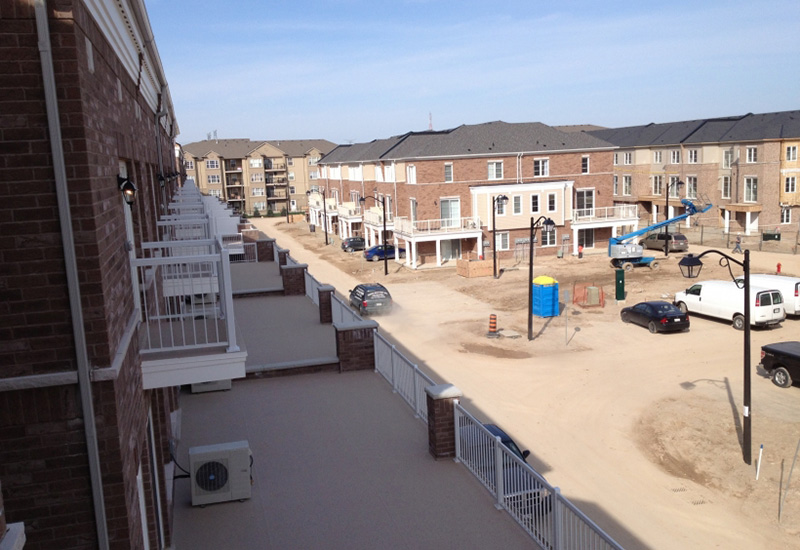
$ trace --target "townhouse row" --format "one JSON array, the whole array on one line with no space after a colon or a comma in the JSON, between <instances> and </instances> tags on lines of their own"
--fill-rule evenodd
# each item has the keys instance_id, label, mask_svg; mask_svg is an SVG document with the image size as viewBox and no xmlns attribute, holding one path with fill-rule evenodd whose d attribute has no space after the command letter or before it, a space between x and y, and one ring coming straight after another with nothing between
<instances>
[{"instance_id":1,"label":"townhouse row","mask_svg":"<svg viewBox=\"0 0 800 550\"><path fill-rule=\"evenodd\" d=\"M203 193L216 197L225 202L236 212L249 215L283 215L304 210L310 184L317 176L316 164L323 155L329 153L336 145L326 140L302 140L256 141L245 139L210 139L183 145L179 152L188 181L196 184Z\"/></svg>"},{"instance_id":2,"label":"townhouse row","mask_svg":"<svg viewBox=\"0 0 800 550\"><path fill-rule=\"evenodd\" d=\"M532 224L539 228L542 216L555 222L555 231L537 231L535 247L545 253L570 253L686 212L679 199L687 199L697 205L714 204L697 222L732 231L754 232L763 227L796 226L800 215L800 195L797 191L797 149L800 139L799 111L614 129L571 127L554 128L540 123L491 123L467 125L444 131L415 132L370 142L338 146L318 162L319 178L309 200L309 221L342 238L362 234L370 245L387 241L407 250L405 264L413 268L432 263L438 266L461 257L483 257L488 251L501 257L526 254Z\"/></svg>"}]
</instances>

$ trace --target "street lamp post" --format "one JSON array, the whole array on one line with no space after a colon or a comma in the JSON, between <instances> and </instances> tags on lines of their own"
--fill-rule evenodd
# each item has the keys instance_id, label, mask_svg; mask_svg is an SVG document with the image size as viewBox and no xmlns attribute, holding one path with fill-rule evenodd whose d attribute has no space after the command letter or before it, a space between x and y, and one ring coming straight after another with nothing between
<instances>
[{"instance_id":1,"label":"street lamp post","mask_svg":"<svg viewBox=\"0 0 800 550\"><path fill-rule=\"evenodd\" d=\"M386 227L386 214L385 197L383 196L379 199L374 196L368 195L359 199L359 203L365 204L367 198L373 198L376 202L380 200L382 208L383 233L381 239L381 243L383 247L383 252L384 266L385 276L388 275L388 252L386 246L386 236L387 232Z\"/></svg>"},{"instance_id":2,"label":"street lamp post","mask_svg":"<svg viewBox=\"0 0 800 550\"><path fill-rule=\"evenodd\" d=\"M668 182L666 192L665 220L669 220L669 206L670 190L673 186L677 186L679 195L680 189L685 183L679 180L674 180L676 181ZM665 237L665 241L664 250L665 256L669 256L669 224L666 224L664 229Z\"/></svg>"},{"instance_id":3,"label":"street lamp post","mask_svg":"<svg viewBox=\"0 0 800 550\"><path fill-rule=\"evenodd\" d=\"M533 295L532 287L533 273L533 265L534 243L536 231L543 224L543 231L549 232L555 228L555 222L551 219L541 215L535 222L532 217L531 220L529 242L529 265L528 288L528 341L533 340L533 307L532 303Z\"/></svg>"},{"instance_id":4,"label":"street lamp post","mask_svg":"<svg viewBox=\"0 0 800 550\"><path fill-rule=\"evenodd\" d=\"M495 216L498 200L504 205L508 202L508 197L504 195L500 195L492 199L492 227L493 241L492 245L493 255L493 275L496 280L498 278L497 267L497 248L496 229Z\"/></svg>"},{"instance_id":5,"label":"street lamp post","mask_svg":"<svg viewBox=\"0 0 800 550\"><path fill-rule=\"evenodd\" d=\"M323 189L317 192L322 194L323 200L323 229L325 236L325 244L327 245L329 244L327 230L327 214L325 194L325 190ZM306 195L310 200L311 190L306 191Z\"/></svg>"},{"instance_id":6,"label":"street lamp post","mask_svg":"<svg viewBox=\"0 0 800 550\"><path fill-rule=\"evenodd\" d=\"M751 331L750 321L751 317L750 298L750 249L745 249L743 263L720 251L712 249L704 252L697 256L690 254L683 258L678 264L684 277L691 278L697 278L703 265L700 258L710 253L715 253L721 256L719 263L722 267L727 267L737 286L742 287L734 276L730 266L730 261L743 268L744 310L744 360L743 365L744 371L743 376L744 380L743 411L743 459L746 464L751 464L751 369Z\"/></svg>"}]
</instances>

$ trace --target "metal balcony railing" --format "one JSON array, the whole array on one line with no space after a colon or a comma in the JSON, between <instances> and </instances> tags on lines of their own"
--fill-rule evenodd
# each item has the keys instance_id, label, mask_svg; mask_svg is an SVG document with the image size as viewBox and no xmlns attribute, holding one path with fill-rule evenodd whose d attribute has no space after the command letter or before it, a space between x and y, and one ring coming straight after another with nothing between
<instances>
[{"instance_id":1,"label":"metal balcony railing","mask_svg":"<svg viewBox=\"0 0 800 550\"><path fill-rule=\"evenodd\" d=\"M449 233L476 230L480 230L481 226L481 222L479 218L471 217L411 221L410 219L403 217L397 217L394 221L394 232L399 235L411 236L420 235L427 235L441 233Z\"/></svg>"},{"instance_id":2,"label":"metal balcony railing","mask_svg":"<svg viewBox=\"0 0 800 550\"><path fill-rule=\"evenodd\" d=\"M633 220L638 218L637 205L631 204L629 205L619 205L608 207L604 207L584 209L574 209L572 215L572 223L586 223L600 221Z\"/></svg>"}]
</instances>

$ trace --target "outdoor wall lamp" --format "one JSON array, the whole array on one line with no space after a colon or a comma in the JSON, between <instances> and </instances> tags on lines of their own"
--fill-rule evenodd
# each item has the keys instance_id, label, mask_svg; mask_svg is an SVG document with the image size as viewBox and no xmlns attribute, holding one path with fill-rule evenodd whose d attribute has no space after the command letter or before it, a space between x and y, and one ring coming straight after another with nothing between
<instances>
[{"instance_id":1,"label":"outdoor wall lamp","mask_svg":"<svg viewBox=\"0 0 800 550\"><path fill-rule=\"evenodd\" d=\"M162 189L165 185L166 181L166 179L162 173L159 173L157 177L160 186Z\"/></svg>"},{"instance_id":2,"label":"outdoor wall lamp","mask_svg":"<svg viewBox=\"0 0 800 550\"><path fill-rule=\"evenodd\" d=\"M134 202L136 197L137 189L133 182L128 179L119 175L117 176L118 184L119 188L123 196L124 201L132 208Z\"/></svg>"},{"instance_id":3,"label":"outdoor wall lamp","mask_svg":"<svg viewBox=\"0 0 800 550\"><path fill-rule=\"evenodd\" d=\"M750 249L744 250L744 261L740 262L734 258L720 251L712 249L704 252L697 256L690 254L680 260L679 266L684 277L689 278L694 278L698 277L703 265L701 258L706 255L712 253L720 255L719 264L723 267L727 267L732 278L739 289L743 287L744 301L743 310L744 316L743 371L744 392L743 399L743 424L742 449L744 462L750 466L752 461L751 435L752 431L751 421L751 329L750 322L751 316L750 293ZM730 264L732 262L743 268L743 280L737 279L733 274Z\"/></svg>"}]
</instances>

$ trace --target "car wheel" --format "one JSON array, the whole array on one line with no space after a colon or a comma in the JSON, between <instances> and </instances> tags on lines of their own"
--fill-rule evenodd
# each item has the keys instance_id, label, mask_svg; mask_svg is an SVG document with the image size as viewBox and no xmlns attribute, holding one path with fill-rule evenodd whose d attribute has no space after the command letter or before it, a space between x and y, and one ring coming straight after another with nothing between
<instances>
[{"instance_id":1,"label":"car wheel","mask_svg":"<svg viewBox=\"0 0 800 550\"><path fill-rule=\"evenodd\" d=\"M633 270L633 264L629 262L626 262L622 264L622 268L625 272L629 272Z\"/></svg>"},{"instance_id":2,"label":"car wheel","mask_svg":"<svg viewBox=\"0 0 800 550\"><path fill-rule=\"evenodd\" d=\"M745 326L744 317L740 314L738 314L733 317L732 324L733 328L737 330L744 330Z\"/></svg>"},{"instance_id":3,"label":"car wheel","mask_svg":"<svg viewBox=\"0 0 800 550\"><path fill-rule=\"evenodd\" d=\"M346 247L346 252L351 253L355 250L354 249L350 247L348 247L347 249Z\"/></svg>"},{"instance_id":4,"label":"car wheel","mask_svg":"<svg viewBox=\"0 0 800 550\"><path fill-rule=\"evenodd\" d=\"M621 319L623 323L630 323L629 313L625 312L621 314Z\"/></svg>"},{"instance_id":5,"label":"car wheel","mask_svg":"<svg viewBox=\"0 0 800 550\"><path fill-rule=\"evenodd\" d=\"M370 257L371 262L372 261L375 262L379 261L379 259L377 255Z\"/></svg>"},{"instance_id":6,"label":"car wheel","mask_svg":"<svg viewBox=\"0 0 800 550\"><path fill-rule=\"evenodd\" d=\"M658 261L652 261L649 266L651 270L658 270L660 267L660 265Z\"/></svg>"},{"instance_id":7,"label":"car wheel","mask_svg":"<svg viewBox=\"0 0 800 550\"><path fill-rule=\"evenodd\" d=\"M677 305L677 306L680 310L684 314L688 312L688 309L685 303L681 302L680 301Z\"/></svg>"},{"instance_id":8,"label":"car wheel","mask_svg":"<svg viewBox=\"0 0 800 550\"><path fill-rule=\"evenodd\" d=\"M658 328L655 322L654 321L650 321L648 325L649 332L654 334L658 332Z\"/></svg>"},{"instance_id":9,"label":"car wheel","mask_svg":"<svg viewBox=\"0 0 800 550\"><path fill-rule=\"evenodd\" d=\"M786 368L782 367L778 367L773 371L772 376L772 380L775 385L782 388L789 388L792 384L792 380Z\"/></svg>"}]
</instances>

